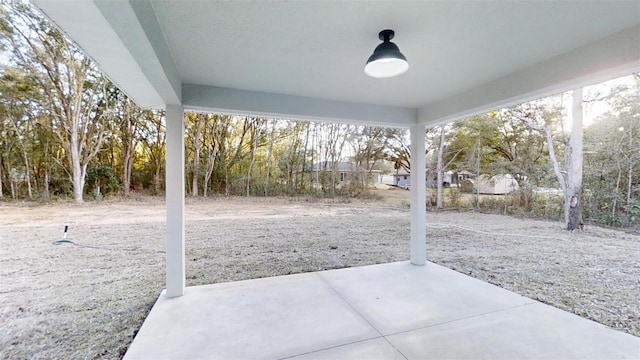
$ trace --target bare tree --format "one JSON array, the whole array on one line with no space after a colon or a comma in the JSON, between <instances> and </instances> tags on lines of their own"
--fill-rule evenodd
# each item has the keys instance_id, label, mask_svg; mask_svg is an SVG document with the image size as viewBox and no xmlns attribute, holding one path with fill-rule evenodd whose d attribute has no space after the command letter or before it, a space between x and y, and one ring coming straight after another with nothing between
<instances>
[{"instance_id":1,"label":"bare tree","mask_svg":"<svg viewBox=\"0 0 640 360\"><path fill-rule=\"evenodd\" d=\"M443 154L445 142L445 127L446 126L442 125L440 131L440 139L438 147L437 156L437 165L436 169L437 175L436 208L439 209L443 208L443 175L444 169Z\"/></svg>"},{"instance_id":2,"label":"bare tree","mask_svg":"<svg viewBox=\"0 0 640 360\"><path fill-rule=\"evenodd\" d=\"M583 165L583 122L582 99L582 88L573 91L572 114L572 128L569 143L565 149L566 168L566 172L563 172L556 154L554 146L554 139L552 131L549 127L536 124L529 118L510 109L510 114L526 123L530 128L544 133L546 137L547 148L552 165L558 181L563 192L564 198L564 211L565 225L567 230L572 231L581 228L582 222L582 187Z\"/></svg>"},{"instance_id":3,"label":"bare tree","mask_svg":"<svg viewBox=\"0 0 640 360\"><path fill-rule=\"evenodd\" d=\"M363 190L366 188L373 169L379 161L383 160L386 156L385 151L389 144L390 140L395 133L389 129L381 127L361 126L355 126L352 133L348 135L348 140L353 150L353 155L356 165L365 171L360 177L361 184L360 185Z\"/></svg>"},{"instance_id":4,"label":"bare tree","mask_svg":"<svg viewBox=\"0 0 640 360\"><path fill-rule=\"evenodd\" d=\"M388 140L388 146L385 150L386 159L392 162L397 173L402 169L408 171L410 170L410 149L408 141L407 131L402 129L390 129Z\"/></svg>"},{"instance_id":5,"label":"bare tree","mask_svg":"<svg viewBox=\"0 0 640 360\"><path fill-rule=\"evenodd\" d=\"M142 117L142 110L134 104L124 93L116 90L116 100L114 105L116 108L118 128L117 133L119 136L122 149L121 153L123 166L122 181L123 192L125 197L129 197L131 186L131 181L133 170L133 165L136 153L136 148L140 140L140 132Z\"/></svg>"},{"instance_id":6,"label":"bare tree","mask_svg":"<svg viewBox=\"0 0 640 360\"><path fill-rule=\"evenodd\" d=\"M217 158L222 140L222 129L227 126L230 116L214 115L209 118L205 128L204 144L203 144L206 154L206 158L205 173L203 191L203 196L206 197L209 189L211 180L215 167Z\"/></svg>"},{"instance_id":7,"label":"bare tree","mask_svg":"<svg viewBox=\"0 0 640 360\"><path fill-rule=\"evenodd\" d=\"M13 69L5 69L4 73L1 80L0 91L1 96L0 101L1 116L4 120L3 124L5 138L10 136L12 144L19 150L24 169L21 173L20 178L27 184L27 197L31 200L33 196L32 189L32 182L29 150L29 142L32 131L33 125L36 121L36 115L31 105L32 99L38 97L38 89L34 86L32 78Z\"/></svg>"},{"instance_id":8,"label":"bare tree","mask_svg":"<svg viewBox=\"0 0 640 360\"><path fill-rule=\"evenodd\" d=\"M266 165L265 164L266 170L264 186L264 196L268 196L270 182L271 172L272 157L275 138L275 120L271 120L271 131L269 131L269 140L268 145Z\"/></svg>"},{"instance_id":9,"label":"bare tree","mask_svg":"<svg viewBox=\"0 0 640 360\"><path fill-rule=\"evenodd\" d=\"M251 144L250 161L247 172L246 181L246 196L250 196L250 189L253 167L255 163L256 159L256 155L259 141L262 134L262 126L265 122L264 119L256 118L251 118Z\"/></svg>"},{"instance_id":10,"label":"bare tree","mask_svg":"<svg viewBox=\"0 0 640 360\"><path fill-rule=\"evenodd\" d=\"M153 173L153 192L158 195L161 191L161 183L163 178L162 174L166 148L166 130L164 122L165 118L163 112L155 112L147 110L143 112L144 121L142 123L140 140L144 146L143 148L149 156Z\"/></svg>"},{"instance_id":11,"label":"bare tree","mask_svg":"<svg viewBox=\"0 0 640 360\"><path fill-rule=\"evenodd\" d=\"M582 88L572 91L572 127L569 145L565 150L565 155L567 162L567 177L566 188L564 192L565 199L564 204L565 222L567 230L572 231L580 228L582 223L582 209L583 211L582 196L583 164L583 119L582 96Z\"/></svg>"},{"instance_id":12,"label":"bare tree","mask_svg":"<svg viewBox=\"0 0 640 360\"><path fill-rule=\"evenodd\" d=\"M97 71L89 59L76 47L67 41L61 33L39 17L25 5L17 5L21 11L13 13L13 18L16 23L11 41L16 64L30 73L34 74L45 95L43 107L52 119L52 131L57 137L65 152L73 188L73 198L78 203L82 203L88 164L100 151L107 133L107 127L101 126L104 116L105 97L104 90L106 80Z\"/></svg>"},{"instance_id":13,"label":"bare tree","mask_svg":"<svg viewBox=\"0 0 640 360\"><path fill-rule=\"evenodd\" d=\"M203 142L202 137L203 127L209 119L209 115L202 113L198 113L196 114L190 114L187 118L192 123L193 129L191 133L191 138L193 145L193 156L192 179L192 185L191 196L197 197L199 192L198 187L198 182L200 171L200 155Z\"/></svg>"}]
</instances>

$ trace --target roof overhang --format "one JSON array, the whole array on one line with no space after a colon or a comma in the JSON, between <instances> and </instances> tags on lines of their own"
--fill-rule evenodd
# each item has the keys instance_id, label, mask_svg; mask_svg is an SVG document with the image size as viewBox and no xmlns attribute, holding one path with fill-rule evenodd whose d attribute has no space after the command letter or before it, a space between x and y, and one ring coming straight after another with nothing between
<instances>
[{"instance_id":1,"label":"roof overhang","mask_svg":"<svg viewBox=\"0 0 640 360\"><path fill-rule=\"evenodd\" d=\"M189 110L219 112L403 127L419 124L434 125L640 71L640 1L598 2L335 2L311 1L295 3L280 1L205 2L126 0L34 0L37 6L93 59L109 78L141 106L151 109L180 104ZM396 42L411 63L410 71L396 78L372 79L363 74L364 62L378 42L376 33L387 26L396 29Z\"/></svg>"}]
</instances>

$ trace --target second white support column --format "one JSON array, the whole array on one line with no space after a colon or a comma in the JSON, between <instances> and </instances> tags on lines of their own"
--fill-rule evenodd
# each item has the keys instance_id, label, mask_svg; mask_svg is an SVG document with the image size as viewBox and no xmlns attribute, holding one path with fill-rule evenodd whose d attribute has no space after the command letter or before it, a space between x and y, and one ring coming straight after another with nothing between
<instances>
[{"instance_id":1,"label":"second white support column","mask_svg":"<svg viewBox=\"0 0 640 360\"><path fill-rule=\"evenodd\" d=\"M417 125L410 128L411 151L410 164L411 202L410 200L411 218L410 260L413 265L426 265L426 155L425 151L426 129L425 125Z\"/></svg>"},{"instance_id":2,"label":"second white support column","mask_svg":"<svg viewBox=\"0 0 640 360\"><path fill-rule=\"evenodd\" d=\"M184 170L185 166L184 153L184 111L183 106L167 105L166 112L166 203L167 217L166 222L167 226L166 261L166 297L176 297L183 296L186 282L185 263L185 224L184 220L185 192L185 177Z\"/></svg>"}]
</instances>

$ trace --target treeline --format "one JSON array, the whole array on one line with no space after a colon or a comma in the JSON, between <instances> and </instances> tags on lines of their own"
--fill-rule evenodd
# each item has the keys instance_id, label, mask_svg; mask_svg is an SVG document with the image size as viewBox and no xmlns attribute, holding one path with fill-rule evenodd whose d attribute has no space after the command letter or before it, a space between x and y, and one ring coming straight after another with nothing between
<instances>
[{"instance_id":1,"label":"treeline","mask_svg":"<svg viewBox=\"0 0 640 360\"><path fill-rule=\"evenodd\" d=\"M160 195L164 194L165 138L164 113L139 108L102 75L88 58L26 3L0 4L0 199L46 200L71 197L80 203L85 197L100 199L105 196L128 196L132 193ZM308 194L317 195L358 195L366 192L369 185L368 173L376 169L388 174L410 169L408 134L405 129L397 129L242 116L188 113L186 117L186 193L192 196L233 195L263 196ZM559 188L557 165L563 163L570 133L565 95L561 95L485 114L427 131L428 176L435 180L447 172L487 175L510 174L517 178L520 188L517 192L482 203L476 199L472 206L504 212L561 219L563 200L550 190ZM609 110L584 131L584 220L614 225L635 225L640 215L640 165L640 80L636 74L622 85L605 90L585 89L584 104L607 103ZM445 206L463 207L458 189L443 190ZM363 175L342 179L338 167L342 162L349 162Z\"/></svg>"},{"instance_id":2,"label":"treeline","mask_svg":"<svg viewBox=\"0 0 640 360\"><path fill-rule=\"evenodd\" d=\"M213 194L260 196L310 194L320 195L357 194L367 191L368 183L361 177L345 184L337 175L339 163L343 161L345 152L350 153L349 160L360 171L367 173L381 165L384 160L392 156L389 145L395 140L404 136L403 130L339 124L331 124L241 116L214 115L190 112L186 117L186 172L187 192L193 196ZM329 176L321 176L315 179L310 174L319 168Z\"/></svg>"},{"instance_id":3,"label":"treeline","mask_svg":"<svg viewBox=\"0 0 640 360\"><path fill-rule=\"evenodd\" d=\"M519 190L506 196L492 196L482 204L461 204L458 190L444 192L449 195L449 206L457 207L466 206L479 207L497 212L561 220L563 215L563 198L557 174L554 170L554 157L561 174L566 177L566 166L569 161L567 150L572 129L567 109L568 93L555 96L519 105L511 109L498 110L439 128L431 130L431 138L444 140L443 171L450 171L486 175L510 174L518 180ZM605 86L585 87L582 102L588 112L604 104L608 110L584 127L584 142L581 149L583 161L582 192L583 220L587 222L617 226L637 226L640 219L640 74L635 74ZM436 146L432 153L432 168L436 169ZM548 142L551 141L554 154L550 154Z\"/></svg>"},{"instance_id":4,"label":"treeline","mask_svg":"<svg viewBox=\"0 0 640 360\"><path fill-rule=\"evenodd\" d=\"M71 197L81 203L86 195L96 199L113 194L128 196L132 190L152 194L162 194L164 190L165 125L163 112L140 109L99 72L95 65L77 48L27 4L2 4L0 21L2 60L0 89L0 198L49 200L53 197ZM394 157L388 152L391 142L404 137L403 130L252 117L190 113L186 115L187 192L192 196L217 194L234 195L273 195L362 193L367 188L367 181L354 181L338 187L337 166L347 152L357 168L370 171L384 159ZM313 169L314 163L324 163L323 172L330 172L331 176L323 176L313 184L305 173Z\"/></svg>"}]
</instances>

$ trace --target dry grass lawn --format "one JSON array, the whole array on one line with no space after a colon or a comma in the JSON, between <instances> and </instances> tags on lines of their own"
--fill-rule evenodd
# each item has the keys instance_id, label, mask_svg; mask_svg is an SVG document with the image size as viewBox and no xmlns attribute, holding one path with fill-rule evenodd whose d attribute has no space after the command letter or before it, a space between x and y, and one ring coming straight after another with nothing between
<instances>
[{"instance_id":1,"label":"dry grass lawn","mask_svg":"<svg viewBox=\"0 0 640 360\"><path fill-rule=\"evenodd\" d=\"M121 358L164 285L165 208L162 199L140 198L134 200L91 203L80 206L65 203L52 205L0 204L0 359L47 358L66 359ZM188 285L197 285L295 273L407 260L409 232L408 192L400 190L379 190L384 200L361 201L335 200L318 201L299 198L224 198L187 201L186 253ZM429 260L638 336L640 328L640 236L612 230L591 227L580 233L563 232L560 224L477 213L440 212L428 214L427 256ZM52 245L53 241L61 239L64 224L70 226L68 238L77 244Z\"/></svg>"}]
</instances>

